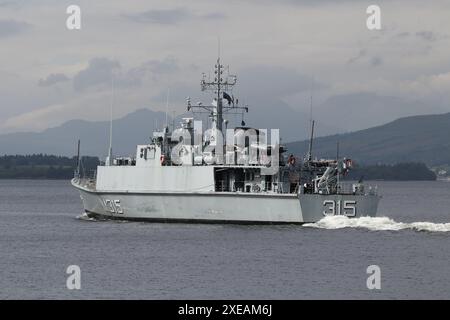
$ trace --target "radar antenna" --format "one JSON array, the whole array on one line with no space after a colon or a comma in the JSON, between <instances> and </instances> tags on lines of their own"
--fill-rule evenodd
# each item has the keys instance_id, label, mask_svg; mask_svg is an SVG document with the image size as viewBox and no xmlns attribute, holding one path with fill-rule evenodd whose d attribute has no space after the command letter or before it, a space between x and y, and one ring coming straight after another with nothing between
<instances>
[{"instance_id":1,"label":"radar antenna","mask_svg":"<svg viewBox=\"0 0 450 320\"><path fill-rule=\"evenodd\" d=\"M237 82L237 76L228 73L224 76L224 65L221 64L219 56L214 67L214 79L207 78L205 73L202 74L202 79L200 83L202 92L212 91L215 96L211 105L206 105L200 102L196 105L192 105L189 96L187 99L187 110L201 109L201 112L206 112L210 114L213 120L212 126L218 130L222 131L224 121L223 117L224 113L241 113L248 112L248 106L240 107L237 98L235 102L235 98L231 95L233 88ZM225 104L223 100L227 100Z\"/></svg>"}]
</instances>

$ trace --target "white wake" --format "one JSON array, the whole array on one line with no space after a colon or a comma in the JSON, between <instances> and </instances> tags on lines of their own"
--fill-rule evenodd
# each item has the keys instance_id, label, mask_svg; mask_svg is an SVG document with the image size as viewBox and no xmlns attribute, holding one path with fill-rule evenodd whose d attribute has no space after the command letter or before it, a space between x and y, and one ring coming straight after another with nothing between
<instances>
[{"instance_id":1,"label":"white wake","mask_svg":"<svg viewBox=\"0 0 450 320\"><path fill-rule=\"evenodd\" d=\"M415 222L409 223L397 222L387 217L371 217L349 218L345 216L328 216L315 223L307 223L302 226L308 227L324 229L360 228L363 228L374 231L398 231L407 229L417 231L440 232L450 232L450 223Z\"/></svg>"},{"instance_id":2,"label":"white wake","mask_svg":"<svg viewBox=\"0 0 450 320\"><path fill-rule=\"evenodd\" d=\"M88 216L85 212L80 215L76 216L76 220L77 219L85 221L98 221L95 218L91 217Z\"/></svg>"}]
</instances>

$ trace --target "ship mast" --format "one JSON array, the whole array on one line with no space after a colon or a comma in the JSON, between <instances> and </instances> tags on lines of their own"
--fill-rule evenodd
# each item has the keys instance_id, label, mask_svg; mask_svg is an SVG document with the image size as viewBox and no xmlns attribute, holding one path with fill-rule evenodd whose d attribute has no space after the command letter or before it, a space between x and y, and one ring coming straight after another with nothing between
<instances>
[{"instance_id":1,"label":"ship mast","mask_svg":"<svg viewBox=\"0 0 450 320\"><path fill-rule=\"evenodd\" d=\"M224 67L220 61L220 55L214 67L214 79L207 81L204 73L201 82L201 90L205 91L209 90L214 92L215 96L215 100L212 105L210 109L212 116L213 120L212 127L218 129L216 130L222 131L223 125L223 114L224 106L222 97L225 91L232 90L232 88L236 83L236 76L228 76L224 81ZM234 101L233 104L234 107Z\"/></svg>"},{"instance_id":2,"label":"ship mast","mask_svg":"<svg viewBox=\"0 0 450 320\"><path fill-rule=\"evenodd\" d=\"M217 91L216 89L217 95L217 102L215 122L213 121L213 127L214 127L222 133L223 115L222 103L221 94L221 84L223 80L222 76L223 74L223 65L220 64L220 38L218 38L218 57L217 62L215 66L215 79L217 79Z\"/></svg>"},{"instance_id":3,"label":"ship mast","mask_svg":"<svg viewBox=\"0 0 450 320\"><path fill-rule=\"evenodd\" d=\"M224 113L235 114L237 113L248 112L248 107L240 107L237 100L235 101L231 94L234 86L237 82L237 75L224 74L225 67L221 63L219 53L214 69L214 75L213 79L207 78L205 73L202 74L202 79L200 83L201 87L201 91L212 91L214 95L214 99L211 105L204 105L200 102L196 105L192 105L189 96L187 99L187 110L196 109L200 109L200 112L208 112L212 119L212 129L216 129L217 131L222 132L224 121Z\"/></svg>"}]
</instances>

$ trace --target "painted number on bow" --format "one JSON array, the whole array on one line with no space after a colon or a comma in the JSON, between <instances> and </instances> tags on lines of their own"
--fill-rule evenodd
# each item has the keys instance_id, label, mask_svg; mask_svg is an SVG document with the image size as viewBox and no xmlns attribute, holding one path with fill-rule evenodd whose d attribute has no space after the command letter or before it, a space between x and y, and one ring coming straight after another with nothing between
<instances>
[{"instance_id":1,"label":"painted number on bow","mask_svg":"<svg viewBox=\"0 0 450 320\"><path fill-rule=\"evenodd\" d=\"M122 214L124 213L122 208L121 205L120 200L116 200L104 199L103 202L105 210L110 211L108 212L118 214Z\"/></svg>"},{"instance_id":2,"label":"painted number on bow","mask_svg":"<svg viewBox=\"0 0 450 320\"><path fill-rule=\"evenodd\" d=\"M323 205L326 209L322 212L324 216L345 215L345 216L352 217L356 216L356 206L357 202L353 200L343 200L345 201L337 200L338 201L332 200L324 200Z\"/></svg>"}]
</instances>

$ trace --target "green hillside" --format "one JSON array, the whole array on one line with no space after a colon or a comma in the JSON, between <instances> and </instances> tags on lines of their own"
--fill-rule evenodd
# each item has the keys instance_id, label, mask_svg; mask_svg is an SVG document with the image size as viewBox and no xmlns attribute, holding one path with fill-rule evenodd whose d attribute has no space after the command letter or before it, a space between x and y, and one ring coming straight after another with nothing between
<instances>
[{"instance_id":1,"label":"green hillside","mask_svg":"<svg viewBox=\"0 0 450 320\"><path fill-rule=\"evenodd\" d=\"M337 142L339 142L341 156L351 158L366 165L379 163L388 164L415 162L421 162L431 167L450 163L450 113L444 114L408 117L399 119L384 125L350 133L322 137L314 140L313 157L335 157ZM306 154L308 147L308 141L300 141L287 144L290 153L301 155Z\"/></svg>"},{"instance_id":2,"label":"green hillside","mask_svg":"<svg viewBox=\"0 0 450 320\"><path fill-rule=\"evenodd\" d=\"M412 180L417 181L432 181L437 179L437 175L424 164L420 163L401 163L393 165L381 165L357 166L348 172L345 179L356 180L362 179L367 180L380 180L403 181L408 181Z\"/></svg>"}]
</instances>

